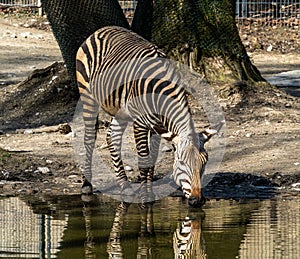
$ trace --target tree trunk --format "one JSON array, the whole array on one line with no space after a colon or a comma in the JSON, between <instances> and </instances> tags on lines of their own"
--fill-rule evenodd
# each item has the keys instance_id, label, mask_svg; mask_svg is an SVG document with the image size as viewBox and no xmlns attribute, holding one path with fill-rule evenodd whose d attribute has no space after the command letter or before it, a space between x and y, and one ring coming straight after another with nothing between
<instances>
[{"instance_id":1,"label":"tree trunk","mask_svg":"<svg viewBox=\"0 0 300 259\"><path fill-rule=\"evenodd\" d=\"M168 53L169 57L173 58L195 69L204 73L208 81L214 81L243 80L251 82L265 81L256 67L252 64L239 36L235 21L235 0L166 0L156 0L154 5L153 16L152 41L154 42Z\"/></svg>"},{"instance_id":2,"label":"tree trunk","mask_svg":"<svg viewBox=\"0 0 300 259\"><path fill-rule=\"evenodd\" d=\"M75 83L76 76L75 71L75 59L77 51L81 44L93 33L100 28L111 25L115 25L127 28L129 28L129 25L117 0L42 0L42 6L49 20L55 36L60 48L70 76Z\"/></svg>"},{"instance_id":3,"label":"tree trunk","mask_svg":"<svg viewBox=\"0 0 300 259\"><path fill-rule=\"evenodd\" d=\"M256 67L252 64L240 39L235 22L235 0L139 0L131 28L136 32L147 39L153 41L167 53L169 57L177 60L191 67L197 71L204 73L209 82L243 80L251 82L264 81ZM43 6L53 29L54 34L59 44L70 75L75 81L75 58L77 50L85 39L96 30L104 26L113 25L130 28L117 0L42 0Z\"/></svg>"}]
</instances>

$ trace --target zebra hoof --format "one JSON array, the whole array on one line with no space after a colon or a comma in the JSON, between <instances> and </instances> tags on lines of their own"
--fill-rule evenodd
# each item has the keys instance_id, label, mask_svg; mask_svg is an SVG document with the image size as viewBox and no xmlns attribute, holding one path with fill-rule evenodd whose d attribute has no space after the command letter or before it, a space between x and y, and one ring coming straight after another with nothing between
<instances>
[{"instance_id":1,"label":"zebra hoof","mask_svg":"<svg viewBox=\"0 0 300 259\"><path fill-rule=\"evenodd\" d=\"M93 193L93 189L91 183L88 181L86 180L85 179L81 189L81 193L85 195L89 195Z\"/></svg>"}]
</instances>

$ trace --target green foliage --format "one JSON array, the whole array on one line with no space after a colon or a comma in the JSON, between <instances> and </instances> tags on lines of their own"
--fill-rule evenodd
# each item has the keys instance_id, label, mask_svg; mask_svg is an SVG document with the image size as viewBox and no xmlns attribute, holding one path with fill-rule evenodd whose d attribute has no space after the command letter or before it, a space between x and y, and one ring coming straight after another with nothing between
<instances>
[{"instance_id":1,"label":"green foliage","mask_svg":"<svg viewBox=\"0 0 300 259\"><path fill-rule=\"evenodd\" d=\"M0 149L0 163L2 163L3 159L11 157L11 153L1 148Z\"/></svg>"}]
</instances>

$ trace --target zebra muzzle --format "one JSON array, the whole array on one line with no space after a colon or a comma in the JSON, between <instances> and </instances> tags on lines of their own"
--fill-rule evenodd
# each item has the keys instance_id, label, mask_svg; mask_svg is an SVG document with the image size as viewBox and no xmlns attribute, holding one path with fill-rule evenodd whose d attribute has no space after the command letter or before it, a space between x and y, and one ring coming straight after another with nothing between
<instances>
[{"instance_id":1,"label":"zebra muzzle","mask_svg":"<svg viewBox=\"0 0 300 259\"><path fill-rule=\"evenodd\" d=\"M189 198L188 199L188 204L192 207L200 207L204 205L206 201L205 197L203 196L200 197L192 196Z\"/></svg>"}]
</instances>

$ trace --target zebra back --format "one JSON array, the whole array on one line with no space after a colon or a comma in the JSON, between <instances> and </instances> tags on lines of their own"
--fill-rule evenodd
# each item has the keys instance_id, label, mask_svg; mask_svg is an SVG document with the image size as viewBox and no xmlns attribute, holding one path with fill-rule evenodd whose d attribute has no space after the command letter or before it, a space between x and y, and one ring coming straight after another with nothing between
<instances>
[{"instance_id":1,"label":"zebra back","mask_svg":"<svg viewBox=\"0 0 300 259\"><path fill-rule=\"evenodd\" d=\"M180 86L180 79L175 68L160 49L155 45L147 41L138 35L124 28L112 26L103 28L99 30L89 37L82 45L78 51L76 63L77 69L77 78L81 95L83 102L92 103L91 98L109 114L113 116L124 113L135 119L142 117L152 130L166 128L170 131L178 133L178 127L181 123L183 118L189 115L188 107L184 89Z\"/></svg>"}]
</instances>

